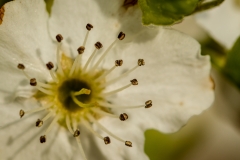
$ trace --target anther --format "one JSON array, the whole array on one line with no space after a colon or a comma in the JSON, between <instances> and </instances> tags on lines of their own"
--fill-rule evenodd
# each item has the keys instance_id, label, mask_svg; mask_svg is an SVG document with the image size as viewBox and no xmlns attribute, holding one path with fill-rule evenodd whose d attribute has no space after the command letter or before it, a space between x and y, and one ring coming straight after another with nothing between
<instances>
[{"instance_id":1,"label":"anther","mask_svg":"<svg viewBox=\"0 0 240 160\"><path fill-rule=\"evenodd\" d=\"M119 119L122 121L124 121L128 119L128 115L126 113L122 113L121 115L120 113Z\"/></svg>"},{"instance_id":2,"label":"anther","mask_svg":"<svg viewBox=\"0 0 240 160\"><path fill-rule=\"evenodd\" d=\"M144 59L139 59L138 62L138 66L146 65L145 64L145 63Z\"/></svg>"},{"instance_id":3,"label":"anther","mask_svg":"<svg viewBox=\"0 0 240 160\"><path fill-rule=\"evenodd\" d=\"M60 43L63 39L62 35L61 34L57 34L59 35L56 35L56 40Z\"/></svg>"},{"instance_id":4,"label":"anther","mask_svg":"<svg viewBox=\"0 0 240 160\"><path fill-rule=\"evenodd\" d=\"M123 60L116 60L115 62L115 66L122 66L123 62Z\"/></svg>"},{"instance_id":5,"label":"anther","mask_svg":"<svg viewBox=\"0 0 240 160\"><path fill-rule=\"evenodd\" d=\"M36 121L36 127L41 127L43 125L43 121L39 119Z\"/></svg>"},{"instance_id":6,"label":"anther","mask_svg":"<svg viewBox=\"0 0 240 160\"><path fill-rule=\"evenodd\" d=\"M18 69L24 70L25 68L25 66L24 65L19 63L17 67L18 67Z\"/></svg>"},{"instance_id":7,"label":"anther","mask_svg":"<svg viewBox=\"0 0 240 160\"><path fill-rule=\"evenodd\" d=\"M42 136L40 138L40 143L45 143L46 141L46 135Z\"/></svg>"},{"instance_id":8,"label":"anther","mask_svg":"<svg viewBox=\"0 0 240 160\"><path fill-rule=\"evenodd\" d=\"M50 71L53 67L54 69L54 64L52 62L48 62L46 65L46 66Z\"/></svg>"},{"instance_id":9,"label":"anther","mask_svg":"<svg viewBox=\"0 0 240 160\"><path fill-rule=\"evenodd\" d=\"M104 46L99 42L96 42L95 45L96 49L100 49Z\"/></svg>"},{"instance_id":10,"label":"anther","mask_svg":"<svg viewBox=\"0 0 240 160\"><path fill-rule=\"evenodd\" d=\"M125 38L125 34L126 33L120 32L118 36L119 41L120 40L123 40Z\"/></svg>"},{"instance_id":11,"label":"anther","mask_svg":"<svg viewBox=\"0 0 240 160\"><path fill-rule=\"evenodd\" d=\"M86 26L86 28L89 32L93 27L92 25L88 23Z\"/></svg>"},{"instance_id":12,"label":"anther","mask_svg":"<svg viewBox=\"0 0 240 160\"><path fill-rule=\"evenodd\" d=\"M20 118L22 118L25 114L26 113L22 110L19 111Z\"/></svg>"},{"instance_id":13,"label":"anther","mask_svg":"<svg viewBox=\"0 0 240 160\"><path fill-rule=\"evenodd\" d=\"M138 83L137 79L134 79L130 81L132 84L133 85L138 85Z\"/></svg>"},{"instance_id":14,"label":"anther","mask_svg":"<svg viewBox=\"0 0 240 160\"><path fill-rule=\"evenodd\" d=\"M128 141L125 141L125 145L129 147L132 147L132 142Z\"/></svg>"},{"instance_id":15,"label":"anther","mask_svg":"<svg viewBox=\"0 0 240 160\"><path fill-rule=\"evenodd\" d=\"M80 46L77 50L79 54L82 54L84 52L85 48L84 46Z\"/></svg>"},{"instance_id":16,"label":"anther","mask_svg":"<svg viewBox=\"0 0 240 160\"><path fill-rule=\"evenodd\" d=\"M30 85L32 86L36 86L37 84L37 82L35 78L31 78L33 79L30 79Z\"/></svg>"},{"instance_id":17,"label":"anther","mask_svg":"<svg viewBox=\"0 0 240 160\"><path fill-rule=\"evenodd\" d=\"M74 137L78 137L80 134L80 132L78 128L74 133L73 135Z\"/></svg>"},{"instance_id":18,"label":"anther","mask_svg":"<svg viewBox=\"0 0 240 160\"><path fill-rule=\"evenodd\" d=\"M106 145L111 143L111 141L109 137L107 136L108 137L104 137L104 142Z\"/></svg>"},{"instance_id":19,"label":"anther","mask_svg":"<svg viewBox=\"0 0 240 160\"><path fill-rule=\"evenodd\" d=\"M152 100L149 100L145 102L145 108L149 108L152 107Z\"/></svg>"}]
</instances>

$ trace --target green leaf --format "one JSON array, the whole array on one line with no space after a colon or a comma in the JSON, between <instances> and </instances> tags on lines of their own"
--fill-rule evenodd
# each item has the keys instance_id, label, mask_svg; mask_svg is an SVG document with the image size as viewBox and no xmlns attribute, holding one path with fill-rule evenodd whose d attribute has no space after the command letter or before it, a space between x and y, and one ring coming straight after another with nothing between
<instances>
[{"instance_id":1,"label":"green leaf","mask_svg":"<svg viewBox=\"0 0 240 160\"><path fill-rule=\"evenodd\" d=\"M230 51L227 56L226 64L225 65L223 69L223 73L240 89L240 37L239 37Z\"/></svg>"},{"instance_id":2,"label":"green leaf","mask_svg":"<svg viewBox=\"0 0 240 160\"><path fill-rule=\"evenodd\" d=\"M144 148L145 152L151 160L174 160L181 159L187 152L190 149L199 141L201 140L201 133L200 131L192 133L190 132L182 134L178 132L177 133L169 134L164 134L156 130L152 129L151 130L147 130L145 133L145 144Z\"/></svg>"},{"instance_id":3,"label":"green leaf","mask_svg":"<svg viewBox=\"0 0 240 160\"><path fill-rule=\"evenodd\" d=\"M143 14L142 17L142 21L144 25L148 25L152 24L159 25L169 25L177 22L182 20L185 16L189 15L194 12L195 9L198 5L200 0L139 0L139 4Z\"/></svg>"}]
</instances>

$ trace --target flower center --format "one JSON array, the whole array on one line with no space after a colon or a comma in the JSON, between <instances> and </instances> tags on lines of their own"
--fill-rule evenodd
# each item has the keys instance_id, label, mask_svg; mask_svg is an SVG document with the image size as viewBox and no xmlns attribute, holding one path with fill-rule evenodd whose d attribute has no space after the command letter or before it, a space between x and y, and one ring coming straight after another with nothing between
<instances>
[{"instance_id":1,"label":"flower center","mask_svg":"<svg viewBox=\"0 0 240 160\"><path fill-rule=\"evenodd\" d=\"M94 27L90 24L86 24L87 32L82 46L77 49L78 53L79 53L73 62L69 63L63 63L69 59L61 51L61 44L63 39L62 35L58 34L55 39L58 41L57 54L57 70L54 72L54 64L50 62L46 64L52 78L52 81L45 83L41 82L34 78L32 78L26 73L24 64L18 64L18 68L23 71L23 72L30 81L30 85L36 87L39 91L33 96L44 105L43 106L32 110L26 111L20 110L19 114L21 118L26 114L37 112L44 110L48 110L49 112L46 116L36 121L36 127L40 127L51 117L55 117L40 139L40 143L45 143L47 138L46 138L52 127L58 122L61 126L65 126L77 141L81 153L86 160L86 157L81 146L80 135L80 131L77 125L82 124L97 137L103 140L105 144L109 144L111 141L109 136L104 137L94 130L92 126L93 122L96 126L117 140L123 142L127 147L132 147L132 142L123 140L110 131L104 126L97 121L102 117L117 118L122 121L126 121L128 118L128 114L124 113L116 115L109 110L113 108L118 109L151 108L152 104L152 100L147 100L144 104L133 106L122 106L114 104L110 104L108 101L108 96L113 95L130 87L138 85L137 79L132 79L125 85L111 91L106 92L105 90L110 85L117 82L122 78L129 74L139 67L145 65L143 58L138 60L135 66L118 77L108 80L106 77L114 71L118 67L122 66L124 60L117 60L113 63L113 67L109 69L99 69L99 65L107 55L111 49L116 44L118 40L123 40L125 36L124 32L120 32L116 40L112 42L109 46L96 62L93 62L96 52L104 46L99 42L94 43L95 49L87 61L83 65L82 56L85 50L85 45L87 41L89 32ZM41 96L43 92L46 96Z\"/></svg>"},{"instance_id":2,"label":"flower center","mask_svg":"<svg viewBox=\"0 0 240 160\"><path fill-rule=\"evenodd\" d=\"M58 89L58 98L59 102L61 102L63 107L67 110L71 112L75 112L83 109L77 105L73 100L70 93L79 91L84 88L87 89L91 90L90 85L85 82L78 79L72 78L74 79L71 79L64 81L60 87ZM78 100L84 103L89 103L91 100L91 94L87 95L88 94L83 94L76 96L77 100Z\"/></svg>"}]
</instances>

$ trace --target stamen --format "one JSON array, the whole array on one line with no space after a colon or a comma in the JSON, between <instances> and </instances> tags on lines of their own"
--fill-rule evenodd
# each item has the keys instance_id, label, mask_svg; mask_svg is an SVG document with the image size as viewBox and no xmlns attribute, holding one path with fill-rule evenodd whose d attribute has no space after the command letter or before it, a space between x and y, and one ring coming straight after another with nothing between
<instances>
[{"instance_id":1,"label":"stamen","mask_svg":"<svg viewBox=\"0 0 240 160\"><path fill-rule=\"evenodd\" d=\"M59 115L56 115L55 117L45 132L44 136L45 135L47 135L52 128L53 126L57 121L59 117Z\"/></svg>"},{"instance_id":2,"label":"stamen","mask_svg":"<svg viewBox=\"0 0 240 160\"><path fill-rule=\"evenodd\" d=\"M132 147L132 142L128 141L126 141L125 144L126 146L131 147Z\"/></svg>"},{"instance_id":3,"label":"stamen","mask_svg":"<svg viewBox=\"0 0 240 160\"><path fill-rule=\"evenodd\" d=\"M120 40L123 40L125 38L125 34L126 33L120 32L118 36L119 41Z\"/></svg>"},{"instance_id":4,"label":"stamen","mask_svg":"<svg viewBox=\"0 0 240 160\"><path fill-rule=\"evenodd\" d=\"M80 135L80 130L78 129L76 130L75 131L73 135L75 137L81 136Z\"/></svg>"},{"instance_id":5,"label":"stamen","mask_svg":"<svg viewBox=\"0 0 240 160\"><path fill-rule=\"evenodd\" d=\"M30 85L33 86L37 86L37 82L35 78L31 78L33 79L30 79Z\"/></svg>"},{"instance_id":6,"label":"stamen","mask_svg":"<svg viewBox=\"0 0 240 160\"><path fill-rule=\"evenodd\" d=\"M92 25L88 23L86 26L86 28L89 32L93 27Z\"/></svg>"},{"instance_id":7,"label":"stamen","mask_svg":"<svg viewBox=\"0 0 240 160\"><path fill-rule=\"evenodd\" d=\"M130 73L132 72L140 66L141 66L145 65L145 61L143 59L139 59L137 65L131 69L124 73L118 77L111 80L107 82L103 85L101 86L104 87L105 87L111 84L116 82L122 78L126 76Z\"/></svg>"},{"instance_id":8,"label":"stamen","mask_svg":"<svg viewBox=\"0 0 240 160\"><path fill-rule=\"evenodd\" d=\"M26 79L31 79L29 75L25 72L25 66L23 64L19 63L17 67L18 67L18 69L22 70L23 74L28 78Z\"/></svg>"},{"instance_id":9,"label":"stamen","mask_svg":"<svg viewBox=\"0 0 240 160\"><path fill-rule=\"evenodd\" d=\"M71 126L70 125L70 120L69 115L67 115L66 120L67 127L70 132L71 132L76 139L78 145L79 151L80 149L80 154L83 156L84 160L87 160L86 156L82 147L80 137L80 131L78 129L74 132ZM75 123L74 121L73 123Z\"/></svg>"},{"instance_id":10,"label":"stamen","mask_svg":"<svg viewBox=\"0 0 240 160\"><path fill-rule=\"evenodd\" d=\"M66 117L66 124L68 129L71 134L74 134L74 132L70 124L70 119L68 114Z\"/></svg>"},{"instance_id":11,"label":"stamen","mask_svg":"<svg viewBox=\"0 0 240 160\"><path fill-rule=\"evenodd\" d=\"M53 114L54 113L50 112L41 120L44 122L50 118Z\"/></svg>"},{"instance_id":12,"label":"stamen","mask_svg":"<svg viewBox=\"0 0 240 160\"><path fill-rule=\"evenodd\" d=\"M59 35L56 35L56 40L60 43L63 39L62 35L61 34L57 34Z\"/></svg>"},{"instance_id":13,"label":"stamen","mask_svg":"<svg viewBox=\"0 0 240 160\"><path fill-rule=\"evenodd\" d=\"M92 111L97 113L103 116L107 116L115 118L119 118L119 116L106 112L97 108L91 108Z\"/></svg>"},{"instance_id":14,"label":"stamen","mask_svg":"<svg viewBox=\"0 0 240 160\"><path fill-rule=\"evenodd\" d=\"M107 136L108 137L104 137L104 143L106 144L110 144L111 142L110 138Z\"/></svg>"},{"instance_id":15,"label":"stamen","mask_svg":"<svg viewBox=\"0 0 240 160\"><path fill-rule=\"evenodd\" d=\"M123 60L116 60L115 63L115 65L109 70L95 80L98 81L99 81L103 79L104 78L113 71L116 67L121 66L122 66L123 62Z\"/></svg>"},{"instance_id":16,"label":"stamen","mask_svg":"<svg viewBox=\"0 0 240 160\"><path fill-rule=\"evenodd\" d=\"M73 92L74 97L75 96L76 96L80 95L85 94L89 95L91 92L91 90L83 88L79 91L75 92Z\"/></svg>"},{"instance_id":17,"label":"stamen","mask_svg":"<svg viewBox=\"0 0 240 160\"><path fill-rule=\"evenodd\" d=\"M83 52L84 51L78 51L79 53L77 56L77 58L75 59L70 71L69 76L70 78L74 72L74 71L80 69L76 66L80 65L79 62L80 64L82 54ZM81 52L82 52L81 55L80 52ZM81 48L81 47L80 46L80 48Z\"/></svg>"},{"instance_id":18,"label":"stamen","mask_svg":"<svg viewBox=\"0 0 240 160\"><path fill-rule=\"evenodd\" d=\"M120 88L106 93L103 93L100 95L104 96L108 96L119 92L131 86L132 85L138 85L138 81L135 79L134 79L130 81L131 83L125 86Z\"/></svg>"},{"instance_id":19,"label":"stamen","mask_svg":"<svg viewBox=\"0 0 240 160\"><path fill-rule=\"evenodd\" d=\"M92 103L87 104L80 102L75 96L73 91L71 94L71 97L74 102L75 103L80 107L84 108L87 107L91 107L95 105Z\"/></svg>"},{"instance_id":20,"label":"stamen","mask_svg":"<svg viewBox=\"0 0 240 160\"><path fill-rule=\"evenodd\" d=\"M86 156L82 147L80 139L80 135L79 137L76 137L77 142L80 152L80 153L83 157L84 160L87 160Z\"/></svg>"},{"instance_id":21,"label":"stamen","mask_svg":"<svg viewBox=\"0 0 240 160\"><path fill-rule=\"evenodd\" d=\"M96 42L95 45L96 48L87 61L83 69L83 71L87 71L86 70L89 64L95 55L97 50L101 49L103 46L100 42Z\"/></svg>"},{"instance_id":22,"label":"stamen","mask_svg":"<svg viewBox=\"0 0 240 160\"><path fill-rule=\"evenodd\" d=\"M90 131L96 136L101 139L104 140L104 136L103 138L99 133L95 132L89 123L83 118L81 118L81 120L83 124L83 126L84 124L86 128Z\"/></svg>"},{"instance_id":23,"label":"stamen","mask_svg":"<svg viewBox=\"0 0 240 160\"><path fill-rule=\"evenodd\" d=\"M127 109L142 108L150 108L152 106L152 102L153 101L149 100L147 101L146 101L144 105L129 106L120 106L116 105L103 102L98 102L99 106L107 108L121 109L125 108L123 109Z\"/></svg>"},{"instance_id":24,"label":"stamen","mask_svg":"<svg viewBox=\"0 0 240 160\"><path fill-rule=\"evenodd\" d=\"M113 42L112 43L103 54L96 63L91 70L92 71L94 71L99 65L108 53L112 47L116 44L117 40L117 39ZM118 39L121 40L125 37L125 34L121 32L120 33L118 36Z\"/></svg>"},{"instance_id":25,"label":"stamen","mask_svg":"<svg viewBox=\"0 0 240 160\"><path fill-rule=\"evenodd\" d=\"M56 52L57 58L57 62L58 70L63 77L64 73L61 65L61 53L60 52L61 42L63 39L62 35L60 34L59 33L56 37L57 41L59 42L57 46L57 54Z\"/></svg>"},{"instance_id":26,"label":"stamen","mask_svg":"<svg viewBox=\"0 0 240 160\"><path fill-rule=\"evenodd\" d=\"M46 66L50 71L53 67L54 69L54 64L52 62L48 62L46 65Z\"/></svg>"},{"instance_id":27,"label":"stamen","mask_svg":"<svg viewBox=\"0 0 240 160\"><path fill-rule=\"evenodd\" d=\"M80 46L77 50L79 55L83 54L85 50L85 47L84 46Z\"/></svg>"},{"instance_id":28,"label":"stamen","mask_svg":"<svg viewBox=\"0 0 240 160\"><path fill-rule=\"evenodd\" d=\"M22 64L18 64L18 69L24 70L25 68L26 67Z\"/></svg>"},{"instance_id":29,"label":"stamen","mask_svg":"<svg viewBox=\"0 0 240 160\"><path fill-rule=\"evenodd\" d=\"M130 141L125 141L114 134L107 129L96 120L92 115L88 114L87 116L90 120L90 121L94 123L102 130L117 140L118 140L126 144L126 142L129 143Z\"/></svg>"},{"instance_id":30,"label":"stamen","mask_svg":"<svg viewBox=\"0 0 240 160\"><path fill-rule=\"evenodd\" d=\"M21 109L19 113L20 117L21 119L25 114L26 113L22 110Z\"/></svg>"},{"instance_id":31,"label":"stamen","mask_svg":"<svg viewBox=\"0 0 240 160\"><path fill-rule=\"evenodd\" d=\"M119 119L122 121L124 121L128 119L128 115L126 113L122 113L121 115L120 113Z\"/></svg>"},{"instance_id":32,"label":"stamen","mask_svg":"<svg viewBox=\"0 0 240 160\"><path fill-rule=\"evenodd\" d=\"M53 97L54 93L50 91L45 89L40 86L36 85L38 84L35 78L31 78L33 79L30 79L30 85L33 86L34 86L39 90L44 93L48 95L52 95ZM39 85L43 85L49 87L50 87L50 85L44 84L39 82Z\"/></svg>"},{"instance_id":33,"label":"stamen","mask_svg":"<svg viewBox=\"0 0 240 160\"><path fill-rule=\"evenodd\" d=\"M59 81L56 76L54 72L51 70L54 68L54 64L52 62L48 62L46 65L46 67L47 67L54 82L58 83Z\"/></svg>"},{"instance_id":34,"label":"stamen","mask_svg":"<svg viewBox=\"0 0 240 160\"><path fill-rule=\"evenodd\" d=\"M149 100L145 102L145 108L149 108L152 107L152 100Z\"/></svg>"},{"instance_id":35,"label":"stamen","mask_svg":"<svg viewBox=\"0 0 240 160\"><path fill-rule=\"evenodd\" d=\"M36 121L36 127L41 127L43 125L43 121L39 119Z\"/></svg>"},{"instance_id":36,"label":"stamen","mask_svg":"<svg viewBox=\"0 0 240 160\"><path fill-rule=\"evenodd\" d=\"M19 114L21 119L25 114L30 114L36 112L44 110L51 107L54 103L55 102L52 102L50 103L45 106L40 107L35 109L30 110L25 112L26 111L20 110Z\"/></svg>"},{"instance_id":37,"label":"stamen","mask_svg":"<svg viewBox=\"0 0 240 160\"><path fill-rule=\"evenodd\" d=\"M40 143L45 143L46 141L46 136L44 135L45 136L41 136L40 139Z\"/></svg>"}]
</instances>

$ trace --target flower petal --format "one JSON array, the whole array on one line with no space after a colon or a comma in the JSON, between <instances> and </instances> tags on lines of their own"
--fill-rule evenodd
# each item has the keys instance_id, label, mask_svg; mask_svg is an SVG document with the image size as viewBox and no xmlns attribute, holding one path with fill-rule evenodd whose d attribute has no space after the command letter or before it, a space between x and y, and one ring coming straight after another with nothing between
<instances>
[{"instance_id":1,"label":"flower petal","mask_svg":"<svg viewBox=\"0 0 240 160\"><path fill-rule=\"evenodd\" d=\"M123 41L127 42L131 41L134 36L145 30L150 28L142 26L141 21L141 12L138 5L126 8L124 6L123 8L124 0L111 1L105 0L73 0L71 1L59 0L54 2L54 4L52 8L52 12L49 23L51 34L53 38L56 34L62 34L65 40L70 44L72 51L76 55L78 47L82 45L87 31L85 27L87 23L93 24L93 28L90 32L88 40L85 48L90 51L93 49L93 45L98 41L102 43L104 48L116 39L119 32L122 31L126 33L126 39ZM152 35L147 38L151 39L156 35Z\"/></svg>"},{"instance_id":2,"label":"flower petal","mask_svg":"<svg viewBox=\"0 0 240 160\"><path fill-rule=\"evenodd\" d=\"M240 25L240 6L236 5L234 0L227 0L220 6L205 12L198 14L196 17L197 22L208 31L211 35L212 36L223 45L229 49L232 47L237 38L240 34L240 29L239 31Z\"/></svg>"},{"instance_id":3,"label":"flower petal","mask_svg":"<svg viewBox=\"0 0 240 160\"><path fill-rule=\"evenodd\" d=\"M126 110L125 112L130 114L130 118L128 123L132 123L142 129L155 128L165 133L175 132L186 123L189 118L200 113L211 105L214 99L213 90L214 90L212 81L209 74L210 70L210 65L209 56L200 56L200 45L192 38L171 29L162 29L162 33L157 35L154 41L150 41L143 44L131 44L131 46L122 52L121 55L126 65L136 66L137 58L145 59L146 65L138 68L134 73L129 75L125 80L125 84L129 82L130 79L136 78L139 82L139 86L133 86L119 93L119 95L113 100L116 104L129 106L134 105L144 105L145 101L152 100L153 104L152 108L147 109L143 108L138 109ZM144 38L144 33L138 37L139 38ZM115 111L119 114L118 110Z\"/></svg>"},{"instance_id":4,"label":"flower petal","mask_svg":"<svg viewBox=\"0 0 240 160\"><path fill-rule=\"evenodd\" d=\"M20 0L15 1L7 3L3 6L4 10L3 20L0 26L0 48L1 52L0 57L0 74L1 72L0 86L2 90L6 90L12 93L23 79L22 73L17 68L18 63L23 63L26 67L26 72L31 76L37 78L49 77L46 71L45 66L41 62L46 63L51 60L56 59L52 57L55 55L55 48L49 36L48 32L47 21L48 15L45 9L45 5L43 1L34 0L28 1ZM1 94L5 94L2 91Z\"/></svg>"}]
</instances>

